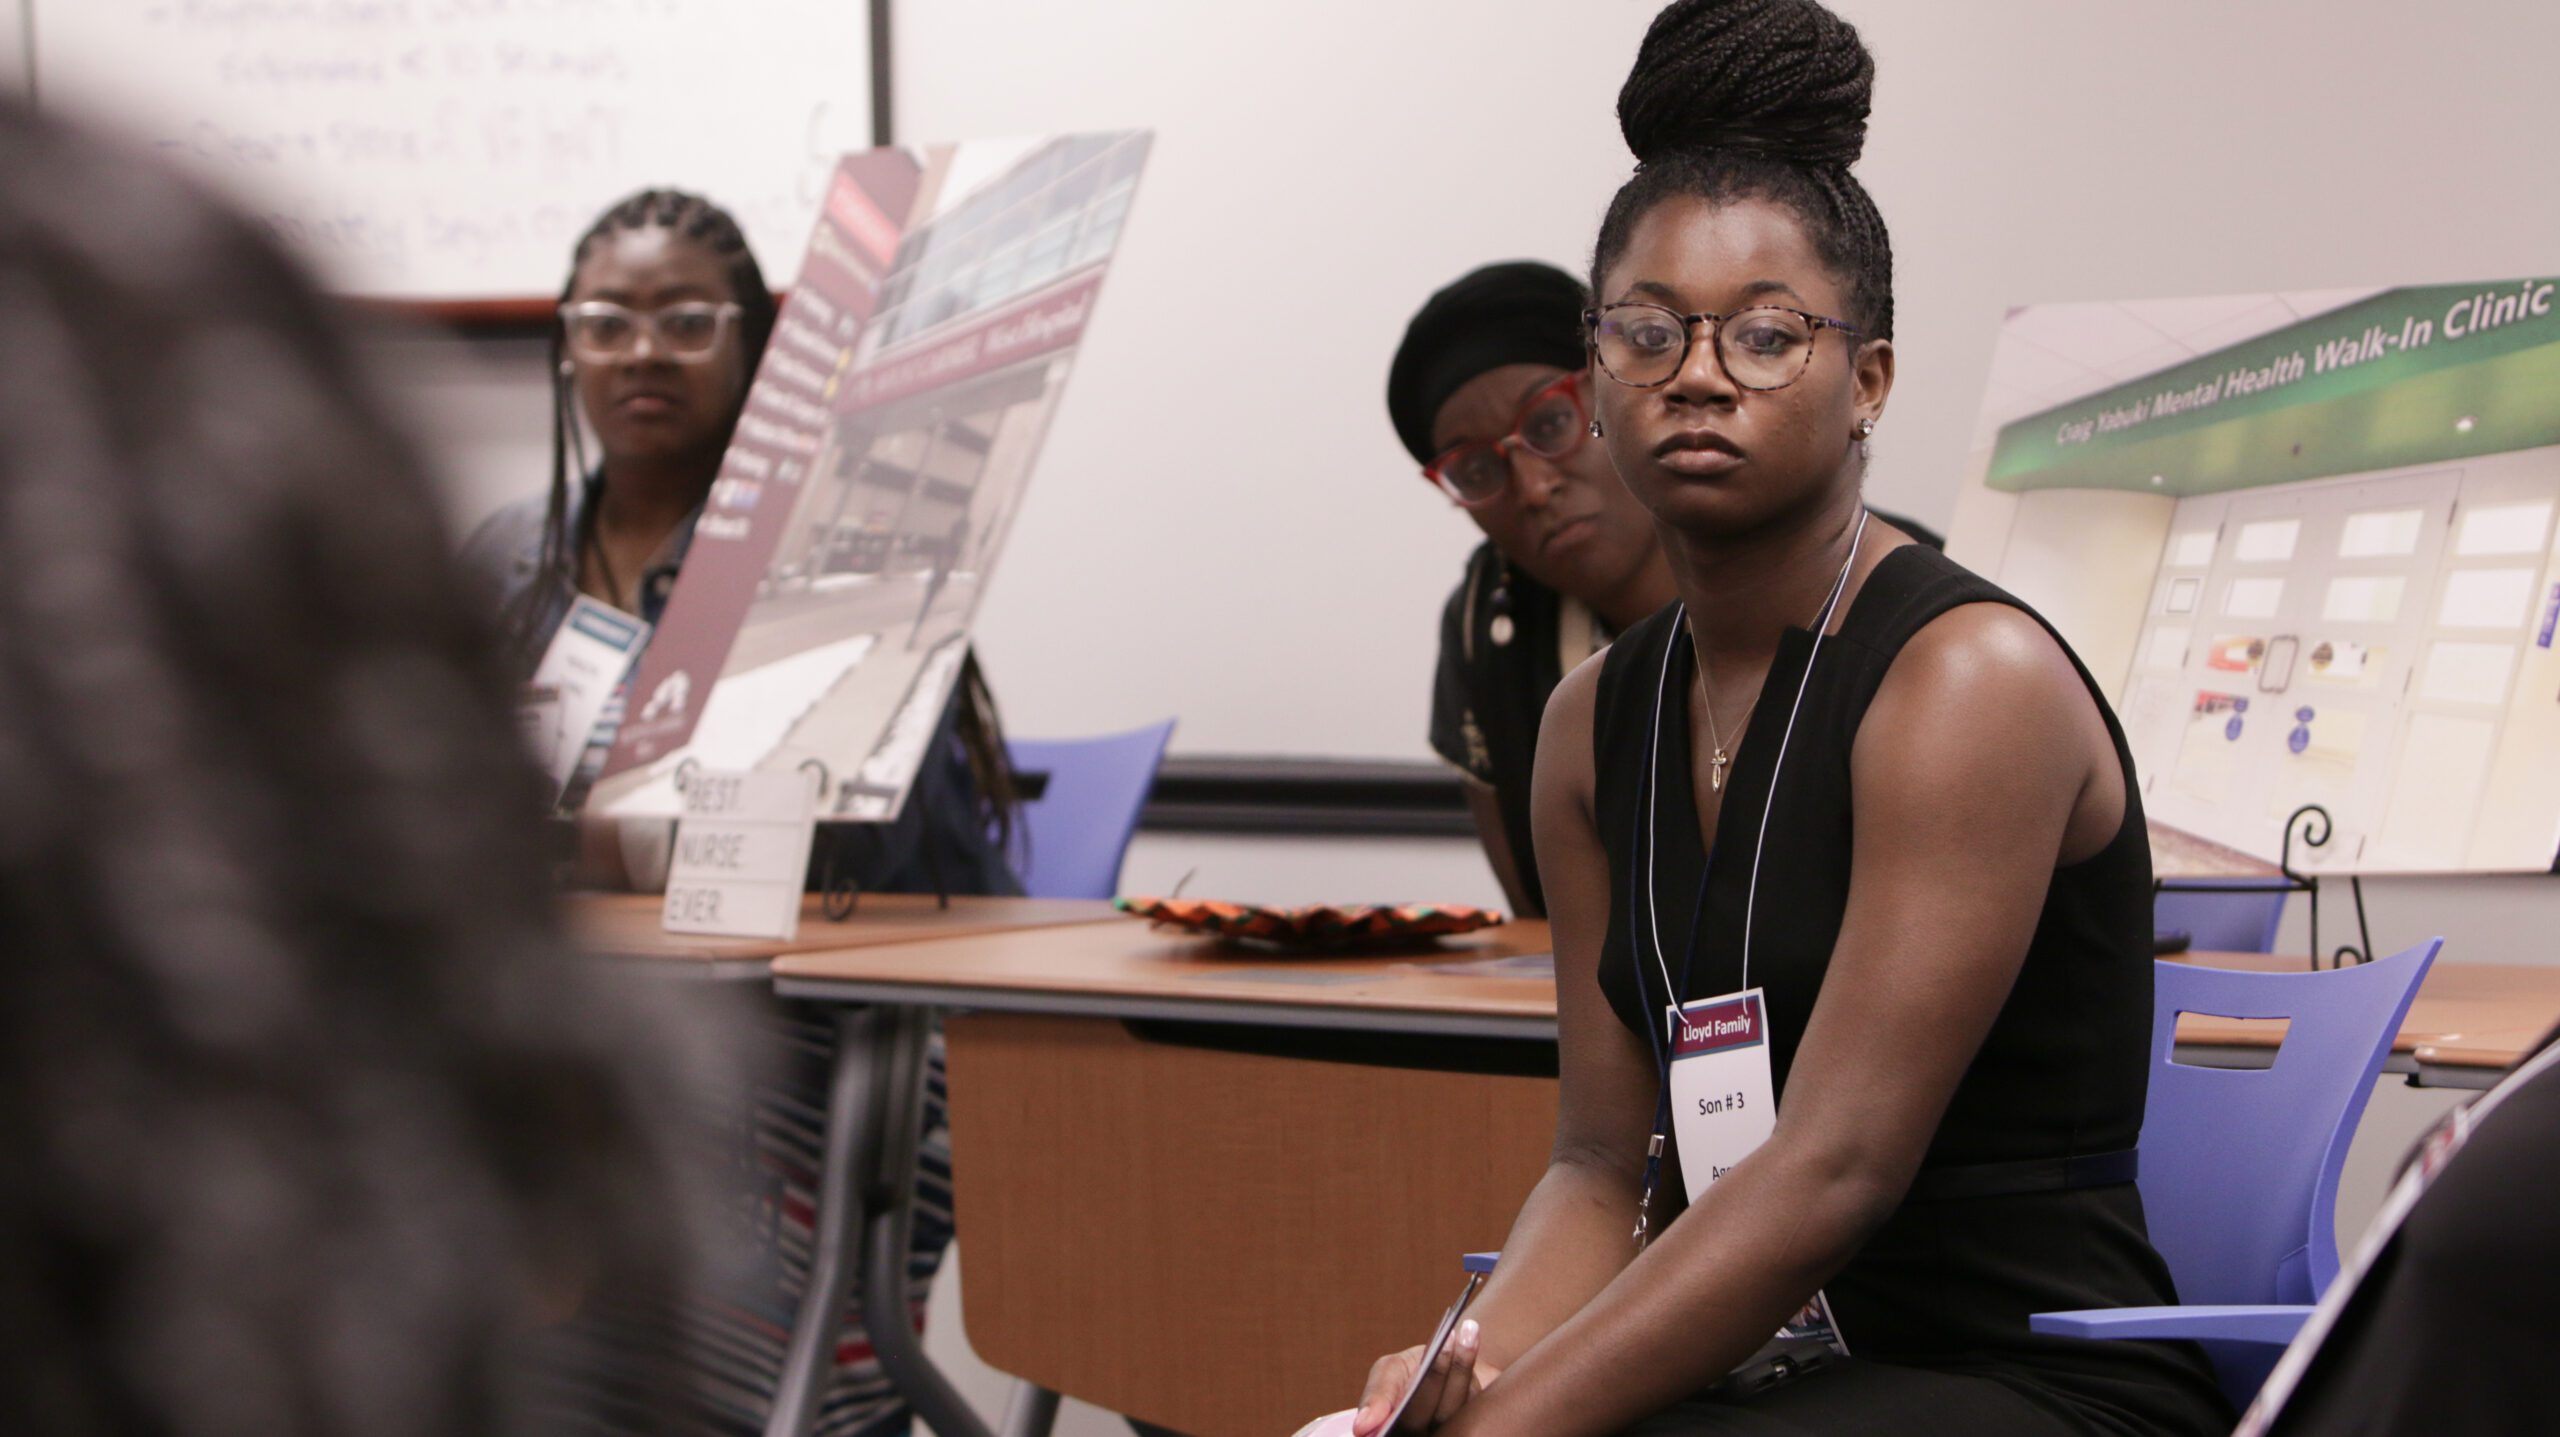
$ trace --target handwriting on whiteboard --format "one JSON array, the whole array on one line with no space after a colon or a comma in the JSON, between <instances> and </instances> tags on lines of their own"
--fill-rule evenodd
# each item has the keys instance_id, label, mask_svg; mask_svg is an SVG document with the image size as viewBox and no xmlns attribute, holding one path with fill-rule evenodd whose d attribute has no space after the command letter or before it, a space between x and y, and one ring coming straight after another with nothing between
<instances>
[{"instance_id":1,"label":"handwriting on whiteboard","mask_svg":"<svg viewBox=\"0 0 2560 1437\"><path fill-rule=\"evenodd\" d=\"M799 254L836 155L869 144L868 12L837 0L776 0L750 7L724 0L25 0L38 8L35 64L48 100L109 117L252 206L278 236L313 260L339 289L419 298L545 294L557 289L571 243L605 204L635 189L663 184L704 192L735 213L769 266Z\"/></svg>"}]
</instances>

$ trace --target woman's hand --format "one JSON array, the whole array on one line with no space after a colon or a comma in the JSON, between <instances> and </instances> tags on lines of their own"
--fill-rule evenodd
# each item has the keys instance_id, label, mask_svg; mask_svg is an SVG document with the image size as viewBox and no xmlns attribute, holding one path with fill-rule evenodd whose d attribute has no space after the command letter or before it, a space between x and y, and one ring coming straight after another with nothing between
<instances>
[{"instance_id":1,"label":"woman's hand","mask_svg":"<svg viewBox=\"0 0 2560 1437\"><path fill-rule=\"evenodd\" d=\"M1463 1320L1427 1371L1419 1374L1420 1387L1396 1424L1397 1433L1426 1433L1452 1420L1489 1378L1480 1377L1476 1364L1482 1333L1476 1320ZM1424 1348L1418 1346L1380 1358L1373 1366L1351 1426L1356 1437L1377 1437L1400 1399L1415 1383Z\"/></svg>"}]
</instances>

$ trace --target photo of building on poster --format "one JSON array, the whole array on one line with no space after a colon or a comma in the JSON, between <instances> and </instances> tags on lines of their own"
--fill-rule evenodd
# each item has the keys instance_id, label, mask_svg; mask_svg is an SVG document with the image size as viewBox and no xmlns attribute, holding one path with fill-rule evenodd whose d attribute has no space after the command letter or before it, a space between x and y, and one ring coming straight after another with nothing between
<instances>
[{"instance_id":1,"label":"photo of building on poster","mask_svg":"<svg viewBox=\"0 0 2560 1437\"><path fill-rule=\"evenodd\" d=\"M2047 613L2117 704L2152 818L2270 861L2281 853L2287 817L2305 803L2326 807L2338 829L2326 848L2294 848L2297 866L2344 873L2552 871L2560 854L2560 572L2554 572L2554 517L2560 510L2560 278L2377 290L2032 306L2010 314L1994 362L1974 480L1961 498L1949 551Z\"/></svg>"},{"instance_id":2,"label":"photo of building on poster","mask_svg":"<svg viewBox=\"0 0 2560 1437\"><path fill-rule=\"evenodd\" d=\"M821 817L894 819L920 769L966 658L970 625L1019 505L1127 216L1149 143L1142 131L875 150L846 158L835 179L658 632L631 683L628 717L589 804L616 817L674 815L681 770L801 769L822 783Z\"/></svg>"}]
</instances>

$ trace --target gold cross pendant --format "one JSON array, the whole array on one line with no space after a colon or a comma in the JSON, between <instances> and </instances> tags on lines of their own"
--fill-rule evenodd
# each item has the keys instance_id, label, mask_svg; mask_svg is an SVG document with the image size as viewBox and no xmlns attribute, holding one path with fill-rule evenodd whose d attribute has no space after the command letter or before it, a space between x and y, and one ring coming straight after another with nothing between
<instances>
[{"instance_id":1,"label":"gold cross pendant","mask_svg":"<svg viewBox=\"0 0 2560 1437\"><path fill-rule=\"evenodd\" d=\"M1730 760L1726 751L1719 747L1711 753L1710 768L1710 787L1712 792L1720 792L1725 783L1726 773Z\"/></svg>"}]
</instances>

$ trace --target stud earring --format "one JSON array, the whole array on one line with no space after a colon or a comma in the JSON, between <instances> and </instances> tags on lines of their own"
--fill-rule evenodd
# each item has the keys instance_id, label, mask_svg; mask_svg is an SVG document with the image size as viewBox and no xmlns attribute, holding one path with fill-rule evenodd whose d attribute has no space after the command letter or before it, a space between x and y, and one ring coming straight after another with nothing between
<instances>
[{"instance_id":1,"label":"stud earring","mask_svg":"<svg viewBox=\"0 0 2560 1437\"><path fill-rule=\"evenodd\" d=\"M1861 418L1856 425L1857 444L1859 455L1862 460L1872 458L1870 439L1876 428L1874 420L1870 418Z\"/></svg>"},{"instance_id":2,"label":"stud earring","mask_svg":"<svg viewBox=\"0 0 2560 1437\"><path fill-rule=\"evenodd\" d=\"M1594 439L1604 438L1604 432L1600 419L1595 415L1591 420L1588 427L1588 435Z\"/></svg>"}]
</instances>

